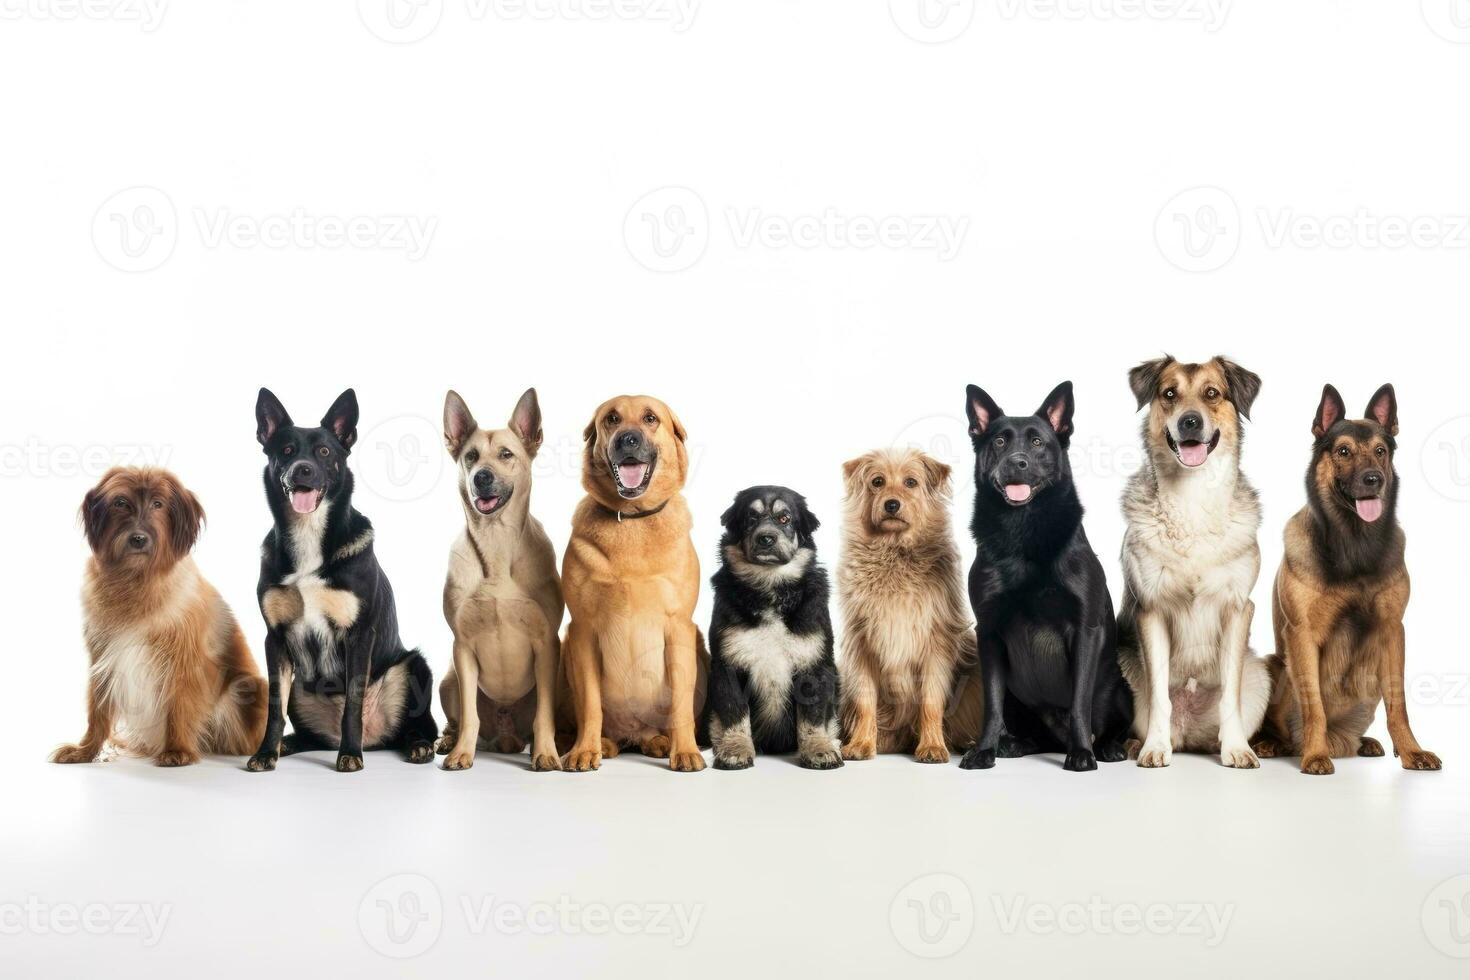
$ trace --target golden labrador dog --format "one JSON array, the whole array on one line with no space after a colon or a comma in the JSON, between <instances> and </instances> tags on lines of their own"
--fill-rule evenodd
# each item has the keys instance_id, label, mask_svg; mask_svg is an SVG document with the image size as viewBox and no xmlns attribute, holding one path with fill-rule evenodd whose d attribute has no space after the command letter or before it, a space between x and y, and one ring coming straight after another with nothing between
<instances>
[{"instance_id":1,"label":"golden labrador dog","mask_svg":"<svg viewBox=\"0 0 1470 980\"><path fill-rule=\"evenodd\" d=\"M576 741L562 761L566 771L596 770L604 756L614 757L622 746L636 745L647 757L668 758L673 771L699 771L706 766L695 738L696 699L702 700L708 658L693 618L700 582L699 562L691 539L691 516L681 492L688 469L685 428L670 408L655 397L624 395L603 402L586 428L582 480L587 495L576 508L563 564L563 588L570 617L562 660L577 727Z\"/></svg>"}]
</instances>

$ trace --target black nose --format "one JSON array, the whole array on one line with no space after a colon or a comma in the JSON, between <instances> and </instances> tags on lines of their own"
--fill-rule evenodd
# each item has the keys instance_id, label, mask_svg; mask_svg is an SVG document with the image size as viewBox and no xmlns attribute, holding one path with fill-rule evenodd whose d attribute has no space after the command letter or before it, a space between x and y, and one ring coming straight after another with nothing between
<instances>
[{"instance_id":1,"label":"black nose","mask_svg":"<svg viewBox=\"0 0 1470 980\"><path fill-rule=\"evenodd\" d=\"M1179 419L1177 425L1181 436L1188 437L1196 435L1202 432L1204 424L1202 416L1197 412L1186 412Z\"/></svg>"},{"instance_id":2,"label":"black nose","mask_svg":"<svg viewBox=\"0 0 1470 980\"><path fill-rule=\"evenodd\" d=\"M148 544L148 537L142 533L134 533L129 536L128 541L131 546L136 549L140 549L144 547Z\"/></svg>"},{"instance_id":3,"label":"black nose","mask_svg":"<svg viewBox=\"0 0 1470 980\"><path fill-rule=\"evenodd\" d=\"M763 533L756 536L756 543L761 547L771 547L776 543L776 539L774 535L769 533Z\"/></svg>"},{"instance_id":4,"label":"black nose","mask_svg":"<svg viewBox=\"0 0 1470 980\"><path fill-rule=\"evenodd\" d=\"M1013 467L1019 470L1026 470L1029 466L1029 460L1024 454L1016 454L1011 457L1009 461Z\"/></svg>"},{"instance_id":5,"label":"black nose","mask_svg":"<svg viewBox=\"0 0 1470 980\"><path fill-rule=\"evenodd\" d=\"M630 452L635 451L641 448L643 440L641 434L635 430L631 430L620 433L616 440L616 446L622 450Z\"/></svg>"},{"instance_id":6,"label":"black nose","mask_svg":"<svg viewBox=\"0 0 1470 980\"><path fill-rule=\"evenodd\" d=\"M487 491L492 485L494 481L493 475L487 470L482 469L475 472L473 478L473 482L477 491Z\"/></svg>"},{"instance_id":7,"label":"black nose","mask_svg":"<svg viewBox=\"0 0 1470 980\"><path fill-rule=\"evenodd\" d=\"M1383 483L1383 477L1381 473L1375 470L1366 472L1362 475L1362 480L1367 486L1376 488Z\"/></svg>"},{"instance_id":8,"label":"black nose","mask_svg":"<svg viewBox=\"0 0 1470 980\"><path fill-rule=\"evenodd\" d=\"M885 512L891 515L897 514L899 511L901 506L899 501L895 499L889 499L883 504Z\"/></svg>"}]
</instances>

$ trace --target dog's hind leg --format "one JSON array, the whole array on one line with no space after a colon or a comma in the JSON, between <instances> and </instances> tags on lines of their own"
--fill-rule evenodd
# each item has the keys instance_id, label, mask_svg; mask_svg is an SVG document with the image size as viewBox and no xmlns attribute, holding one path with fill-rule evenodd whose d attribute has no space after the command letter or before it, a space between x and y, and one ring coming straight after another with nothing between
<instances>
[{"instance_id":1,"label":"dog's hind leg","mask_svg":"<svg viewBox=\"0 0 1470 980\"><path fill-rule=\"evenodd\" d=\"M298 729L284 736L281 742L280 755L284 757L306 751L328 751L335 750L336 746L327 742L308 729Z\"/></svg>"},{"instance_id":2,"label":"dog's hind leg","mask_svg":"<svg viewBox=\"0 0 1470 980\"><path fill-rule=\"evenodd\" d=\"M1134 706L1134 697L1126 684L1119 684L1112 690L1109 698L1095 711L1098 733L1094 740L1094 749L1097 760L1104 762L1119 762L1134 756L1141 747L1141 742L1129 737L1134 728L1130 717ZM1130 752L1130 744L1137 746Z\"/></svg>"},{"instance_id":3,"label":"dog's hind leg","mask_svg":"<svg viewBox=\"0 0 1470 980\"><path fill-rule=\"evenodd\" d=\"M407 701L397 743L409 762L419 764L432 762L435 752L434 744L438 729L432 713L433 685L432 671L424 657L416 651L410 651L403 662L407 670Z\"/></svg>"},{"instance_id":4,"label":"dog's hind leg","mask_svg":"<svg viewBox=\"0 0 1470 980\"><path fill-rule=\"evenodd\" d=\"M999 738L997 749L997 758L1016 758L1048 751L1062 751L1063 741L1028 707L1007 691L1003 709L1004 729Z\"/></svg>"}]
</instances>

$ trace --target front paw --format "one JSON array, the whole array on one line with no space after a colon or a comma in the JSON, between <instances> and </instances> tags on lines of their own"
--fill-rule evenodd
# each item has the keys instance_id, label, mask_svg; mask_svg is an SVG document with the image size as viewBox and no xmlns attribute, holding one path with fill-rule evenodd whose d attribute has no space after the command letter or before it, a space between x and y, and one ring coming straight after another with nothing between
<instances>
[{"instance_id":1,"label":"front paw","mask_svg":"<svg viewBox=\"0 0 1470 980\"><path fill-rule=\"evenodd\" d=\"M947 764L951 755L948 750L943 744L919 745L915 753L915 761L928 764Z\"/></svg>"},{"instance_id":2,"label":"front paw","mask_svg":"<svg viewBox=\"0 0 1470 980\"><path fill-rule=\"evenodd\" d=\"M670 739L662 734L656 734L641 741L639 747L641 754L647 757L659 759L668 758L670 753L672 744Z\"/></svg>"},{"instance_id":3,"label":"front paw","mask_svg":"<svg viewBox=\"0 0 1470 980\"><path fill-rule=\"evenodd\" d=\"M547 771L559 771L561 767L561 761L555 753L533 753L533 759L531 767L532 771L540 772Z\"/></svg>"},{"instance_id":4,"label":"front paw","mask_svg":"<svg viewBox=\"0 0 1470 980\"><path fill-rule=\"evenodd\" d=\"M72 744L62 746L55 750L50 758L51 763L68 764L89 763L95 760L96 753L79 745Z\"/></svg>"},{"instance_id":5,"label":"front paw","mask_svg":"<svg viewBox=\"0 0 1470 980\"><path fill-rule=\"evenodd\" d=\"M1401 762L1404 769L1420 771L1439 771L1442 767L1442 763L1438 756L1431 752L1423 750L1417 750L1401 754Z\"/></svg>"},{"instance_id":6,"label":"front paw","mask_svg":"<svg viewBox=\"0 0 1470 980\"><path fill-rule=\"evenodd\" d=\"M246 770L252 772L273 771L276 767L278 756L272 753L258 753L247 760Z\"/></svg>"},{"instance_id":7,"label":"front paw","mask_svg":"<svg viewBox=\"0 0 1470 980\"><path fill-rule=\"evenodd\" d=\"M1255 769L1260 768L1259 758L1248 746L1240 745L1239 746L1222 748L1221 755L1222 764L1227 767L1242 769Z\"/></svg>"},{"instance_id":8,"label":"front paw","mask_svg":"<svg viewBox=\"0 0 1470 980\"><path fill-rule=\"evenodd\" d=\"M1099 761L1109 763L1121 762L1128 758L1128 748L1123 742L1116 741L1095 746L1096 756Z\"/></svg>"},{"instance_id":9,"label":"front paw","mask_svg":"<svg viewBox=\"0 0 1470 980\"><path fill-rule=\"evenodd\" d=\"M1082 749L1069 752L1065 756L1063 768L1066 771L1080 772L1087 771L1093 771L1097 769L1097 761L1092 749Z\"/></svg>"},{"instance_id":10,"label":"front paw","mask_svg":"<svg viewBox=\"0 0 1470 980\"><path fill-rule=\"evenodd\" d=\"M448 771L457 771L466 770L472 767L474 763L474 749L455 749L446 755L442 768Z\"/></svg>"},{"instance_id":11,"label":"front paw","mask_svg":"<svg viewBox=\"0 0 1470 980\"><path fill-rule=\"evenodd\" d=\"M161 753L154 761L158 767L182 767L197 763L200 759L198 753L186 750L169 750Z\"/></svg>"},{"instance_id":12,"label":"front paw","mask_svg":"<svg viewBox=\"0 0 1470 980\"><path fill-rule=\"evenodd\" d=\"M1382 744L1377 740L1373 738L1364 736L1360 741L1360 745L1357 752L1358 756L1363 757L1382 757L1385 753Z\"/></svg>"},{"instance_id":13,"label":"front paw","mask_svg":"<svg viewBox=\"0 0 1470 980\"><path fill-rule=\"evenodd\" d=\"M849 760L869 760L875 757L876 751L876 744L873 740L861 739L854 739L843 745L841 751L843 758Z\"/></svg>"},{"instance_id":14,"label":"front paw","mask_svg":"<svg viewBox=\"0 0 1470 980\"><path fill-rule=\"evenodd\" d=\"M1168 742L1151 739L1146 741L1139 752L1137 762L1138 766L1148 768L1158 768L1170 766L1172 756L1172 747Z\"/></svg>"},{"instance_id":15,"label":"front paw","mask_svg":"<svg viewBox=\"0 0 1470 980\"><path fill-rule=\"evenodd\" d=\"M340 753L336 761L336 771L344 773L357 772L363 769L363 757L359 754Z\"/></svg>"},{"instance_id":16,"label":"front paw","mask_svg":"<svg viewBox=\"0 0 1470 980\"><path fill-rule=\"evenodd\" d=\"M603 754L597 749L581 749L573 748L562 760L562 767L563 771L583 772L599 769Z\"/></svg>"},{"instance_id":17,"label":"front paw","mask_svg":"<svg viewBox=\"0 0 1470 980\"><path fill-rule=\"evenodd\" d=\"M438 738L435 743L435 750L438 755L447 755L453 748L457 741L457 735L450 734L446 733Z\"/></svg>"},{"instance_id":18,"label":"front paw","mask_svg":"<svg viewBox=\"0 0 1470 980\"><path fill-rule=\"evenodd\" d=\"M997 744L997 758L1020 758L1034 753L1038 750L1034 744L1025 740L1016 738L1007 733L1002 733Z\"/></svg>"},{"instance_id":19,"label":"front paw","mask_svg":"<svg viewBox=\"0 0 1470 980\"><path fill-rule=\"evenodd\" d=\"M1285 748L1272 737L1260 737L1250 746L1259 759L1272 758L1287 754Z\"/></svg>"},{"instance_id":20,"label":"front paw","mask_svg":"<svg viewBox=\"0 0 1470 980\"><path fill-rule=\"evenodd\" d=\"M712 764L717 770L736 771L752 768L754 764L754 753L738 752L723 755L716 753Z\"/></svg>"},{"instance_id":21,"label":"front paw","mask_svg":"<svg viewBox=\"0 0 1470 980\"><path fill-rule=\"evenodd\" d=\"M696 772L705 769L705 762L701 753L697 751L675 751L670 754L670 769L677 772Z\"/></svg>"},{"instance_id":22,"label":"front paw","mask_svg":"<svg viewBox=\"0 0 1470 980\"><path fill-rule=\"evenodd\" d=\"M1335 773L1335 768L1331 758L1324 754L1305 755L1302 760L1301 773L1315 775L1326 775Z\"/></svg>"},{"instance_id":23,"label":"front paw","mask_svg":"<svg viewBox=\"0 0 1470 980\"><path fill-rule=\"evenodd\" d=\"M834 750L826 750L798 756L798 764L803 768L815 770L829 770L843 767L843 761L840 753Z\"/></svg>"},{"instance_id":24,"label":"front paw","mask_svg":"<svg viewBox=\"0 0 1470 980\"><path fill-rule=\"evenodd\" d=\"M435 756L435 748L433 744L427 741L411 744L406 750L406 761L415 764L426 764L432 762Z\"/></svg>"},{"instance_id":25,"label":"front paw","mask_svg":"<svg viewBox=\"0 0 1470 980\"><path fill-rule=\"evenodd\" d=\"M996 755L995 750L982 749L977 746L971 748L961 759L959 764L962 769L987 769L995 767Z\"/></svg>"}]
</instances>

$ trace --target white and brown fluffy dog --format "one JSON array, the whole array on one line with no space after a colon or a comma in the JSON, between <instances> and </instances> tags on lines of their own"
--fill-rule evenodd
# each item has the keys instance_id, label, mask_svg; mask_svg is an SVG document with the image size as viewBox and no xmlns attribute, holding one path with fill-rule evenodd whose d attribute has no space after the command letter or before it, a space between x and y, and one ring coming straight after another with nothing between
<instances>
[{"instance_id":1,"label":"white and brown fluffy dog","mask_svg":"<svg viewBox=\"0 0 1470 980\"><path fill-rule=\"evenodd\" d=\"M538 771L560 769L555 740L555 700L559 671L559 629L564 607L554 550L540 523L529 513L532 462L542 442L541 416L535 390L529 388L520 398L505 429L482 429L459 394L448 391L443 414L446 445L457 466L466 527L451 549L443 609L454 636L453 665L439 689L447 723L437 747L450 771L471 767L477 745L500 752L519 753L531 742L532 768ZM465 704L477 704L477 711L462 711Z\"/></svg>"},{"instance_id":2,"label":"white and brown fluffy dog","mask_svg":"<svg viewBox=\"0 0 1470 980\"><path fill-rule=\"evenodd\" d=\"M842 553L838 567L839 600L844 622L840 668L844 741L841 754L848 760L871 759L875 753L913 753L918 762L947 763L951 749L967 748L978 736L983 705L976 667L976 636L970 620L949 512L951 467L915 450L868 452L844 464L846 487Z\"/></svg>"},{"instance_id":3,"label":"white and brown fluffy dog","mask_svg":"<svg viewBox=\"0 0 1470 980\"><path fill-rule=\"evenodd\" d=\"M1260 726L1271 689L1266 663L1247 648L1254 607L1249 597L1261 567L1257 536L1262 517L1256 493L1239 469L1242 425L1261 386L1259 376L1220 356L1200 364L1184 364L1168 356L1137 365L1128 376L1140 408L1149 407L1142 430L1146 458L1125 489L1122 505L1127 524L1121 555L1126 587L1118 619L1120 664L1134 694L1138 765L1146 767L1168 766L1173 751L1220 752L1224 765L1252 769L1260 765L1248 742Z\"/></svg>"},{"instance_id":4,"label":"white and brown fluffy dog","mask_svg":"<svg viewBox=\"0 0 1470 980\"><path fill-rule=\"evenodd\" d=\"M205 516L199 502L171 473L157 469L114 468L83 499L81 517L92 552L83 587L84 635L90 659L86 732L78 744L61 746L51 757L58 764L96 761L110 741L117 749L151 758L159 766L189 766L207 752L243 756L254 749L264 733L268 694L236 619L217 591L202 577L190 554Z\"/></svg>"}]
</instances>

